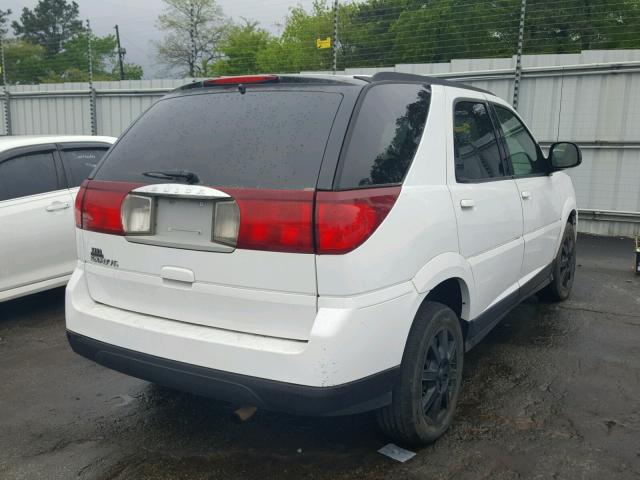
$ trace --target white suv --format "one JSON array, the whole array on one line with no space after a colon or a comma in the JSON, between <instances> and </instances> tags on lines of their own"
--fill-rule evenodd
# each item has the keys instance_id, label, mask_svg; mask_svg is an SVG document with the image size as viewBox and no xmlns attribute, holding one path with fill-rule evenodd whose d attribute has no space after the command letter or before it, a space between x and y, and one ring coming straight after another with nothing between
<instances>
[{"instance_id":1,"label":"white suv","mask_svg":"<svg viewBox=\"0 0 640 480\"><path fill-rule=\"evenodd\" d=\"M405 444L432 442L450 426L460 387L464 352L479 342L515 304L540 289L559 301L569 295L575 270L576 200L570 178L560 170L580 164L580 152L573 143L553 144L546 158L520 118L504 101L485 91L428 77L381 72L371 77L323 76L275 76L225 77L186 85L153 105L116 143L81 190L76 201L80 260L67 289L66 314L69 341L76 352L118 371L175 388L235 403L302 414L339 415L378 409L382 430Z\"/></svg>"}]
</instances>

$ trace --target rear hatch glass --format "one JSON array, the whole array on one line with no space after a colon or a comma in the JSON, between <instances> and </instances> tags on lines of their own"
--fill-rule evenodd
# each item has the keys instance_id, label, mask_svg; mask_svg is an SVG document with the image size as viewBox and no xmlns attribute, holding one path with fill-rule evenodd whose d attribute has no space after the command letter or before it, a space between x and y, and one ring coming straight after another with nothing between
<instances>
[{"instance_id":1,"label":"rear hatch glass","mask_svg":"<svg viewBox=\"0 0 640 480\"><path fill-rule=\"evenodd\" d=\"M88 286L94 301L146 314L225 329L293 339L307 339L316 313L317 293L315 259L313 253L294 253L236 248L223 251L209 251L180 245L196 245L211 234L212 203L195 199L160 198L155 205L156 229L162 229L163 244L144 244L127 237L83 230L83 238ZM279 209L262 210L261 195L278 195L312 204L314 191L331 129L342 100L341 93L280 88L268 90L249 89L243 94L236 89L176 96L159 101L122 137L98 168L95 177L97 185L112 182L135 185L173 183L185 184L185 178L164 179L148 176L149 172L188 171L197 175L197 184L250 195L255 214L266 219L278 217ZM254 188L257 194L245 193Z\"/></svg>"},{"instance_id":2,"label":"rear hatch glass","mask_svg":"<svg viewBox=\"0 0 640 480\"><path fill-rule=\"evenodd\" d=\"M338 93L281 90L261 91L247 90L244 95L237 91L202 94L171 98L158 102L144 116L117 144L95 176L99 180L157 183L163 182L144 176L142 172L165 170L185 170L196 173L203 185L256 188L295 189L315 188L319 171L330 130L342 98Z\"/></svg>"}]
</instances>

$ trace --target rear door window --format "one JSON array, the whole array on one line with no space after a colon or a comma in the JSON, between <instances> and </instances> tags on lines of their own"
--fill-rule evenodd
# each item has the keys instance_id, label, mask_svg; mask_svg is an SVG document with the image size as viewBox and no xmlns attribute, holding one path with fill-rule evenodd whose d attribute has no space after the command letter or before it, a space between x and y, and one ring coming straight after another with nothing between
<instances>
[{"instance_id":1,"label":"rear door window","mask_svg":"<svg viewBox=\"0 0 640 480\"><path fill-rule=\"evenodd\" d=\"M515 114L508 109L494 104L494 108L503 133L508 152L515 176L523 176L535 174L544 174L547 170L545 160L535 141L529 133L524 125Z\"/></svg>"},{"instance_id":2,"label":"rear door window","mask_svg":"<svg viewBox=\"0 0 640 480\"><path fill-rule=\"evenodd\" d=\"M430 102L430 92L424 85L414 84L382 84L371 87L366 93L360 105L354 122L348 134L348 141L340 162L336 184L338 190L370 186L401 183L409 168L417 149L424 130Z\"/></svg>"},{"instance_id":3,"label":"rear door window","mask_svg":"<svg viewBox=\"0 0 640 480\"><path fill-rule=\"evenodd\" d=\"M7 200L59 190L57 175L52 152L39 152L37 153L20 155L1 162L0 165L0 200Z\"/></svg>"},{"instance_id":4,"label":"rear door window","mask_svg":"<svg viewBox=\"0 0 640 480\"><path fill-rule=\"evenodd\" d=\"M472 101L458 101L454 107L454 151L456 180L462 182L470 182L497 179L507 176L498 145L496 134L489 112L485 103Z\"/></svg>"},{"instance_id":5,"label":"rear door window","mask_svg":"<svg viewBox=\"0 0 640 480\"><path fill-rule=\"evenodd\" d=\"M79 186L83 180L87 178L107 151L107 148L80 148L76 149L64 149L60 152L69 188L73 188Z\"/></svg>"},{"instance_id":6,"label":"rear door window","mask_svg":"<svg viewBox=\"0 0 640 480\"><path fill-rule=\"evenodd\" d=\"M315 188L324 152L332 125L342 99L339 93L299 90L247 90L245 94L235 91L187 95L169 98L158 102L128 131L113 149L96 173L95 179L167 184L167 180L147 177L144 173L163 171L188 171L196 174L204 185L272 189L296 189Z\"/></svg>"}]
</instances>

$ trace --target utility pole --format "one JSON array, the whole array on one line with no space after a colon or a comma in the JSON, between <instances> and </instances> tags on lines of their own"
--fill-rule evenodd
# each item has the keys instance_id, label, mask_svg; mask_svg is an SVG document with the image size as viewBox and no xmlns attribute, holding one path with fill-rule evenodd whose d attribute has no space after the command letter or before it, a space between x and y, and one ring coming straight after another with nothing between
<instances>
[{"instance_id":1,"label":"utility pole","mask_svg":"<svg viewBox=\"0 0 640 480\"><path fill-rule=\"evenodd\" d=\"M126 53L125 49L121 47L119 32L119 28L118 25L115 25L115 28L117 44L119 62L120 80L125 80L124 67L124 57Z\"/></svg>"},{"instance_id":2,"label":"utility pole","mask_svg":"<svg viewBox=\"0 0 640 480\"><path fill-rule=\"evenodd\" d=\"M338 0L334 0L334 8L333 6L334 11L333 48L333 73L335 76L337 69L337 56L339 44L338 35L338 11L339 5Z\"/></svg>"},{"instance_id":3,"label":"utility pole","mask_svg":"<svg viewBox=\"0 0 640 480\"><path fill-rule=\"evenodd\" d=\"M519 94L519 90L522 73L522 66L521 64L523 48L523 43L526 8L526 0L521 0L521 8L517 47L516 62L516 67L514 81L514 87L513 100L512 105L516 110L518 106Z\"/></svg>"}]
</instances>

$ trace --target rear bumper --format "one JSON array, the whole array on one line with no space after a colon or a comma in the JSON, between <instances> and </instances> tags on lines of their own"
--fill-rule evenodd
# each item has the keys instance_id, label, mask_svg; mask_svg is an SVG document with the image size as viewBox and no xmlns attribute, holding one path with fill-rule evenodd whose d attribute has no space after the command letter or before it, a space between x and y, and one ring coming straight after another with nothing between
<instances>
[{"instance_id":1,"label":"rear bumper","mask_svg":"<svg viewBox=\"0 0 640 480\"><path fill-rule=\"evenodd\" d=\"M332 387L313 387L286 383L211 369L158 357L118 347L67 331L67 337L72 348L75 352L108 368L148 381L194 394L230 402L238 406L251 405L266 409L286 412L303 415L339 415L357 413L381 407L391 401L391 390L399 371L399 367L390 369L360 380Z\"/></svg>"},{"instance_id":2,"label":"rear bumper","mask_svg":"<svg viewBox=\"0 0 640 480\"><path fill-rule=\"evenodd\" d=\"M308 340L276 338L188 323L129 311L96 302L90 297L82 263L80 263L66 288L66 324L72 346L76 352L106 366L131 375L191 392L240 404L255 404L264 408L303 414L325 415L348 414L377 408L389 403L395 374L401 361L408 332L421 299L411 284L393 286L383 291L369 293L356 297L318 298L319 307Z\"/></svg>"}]
</instances>

